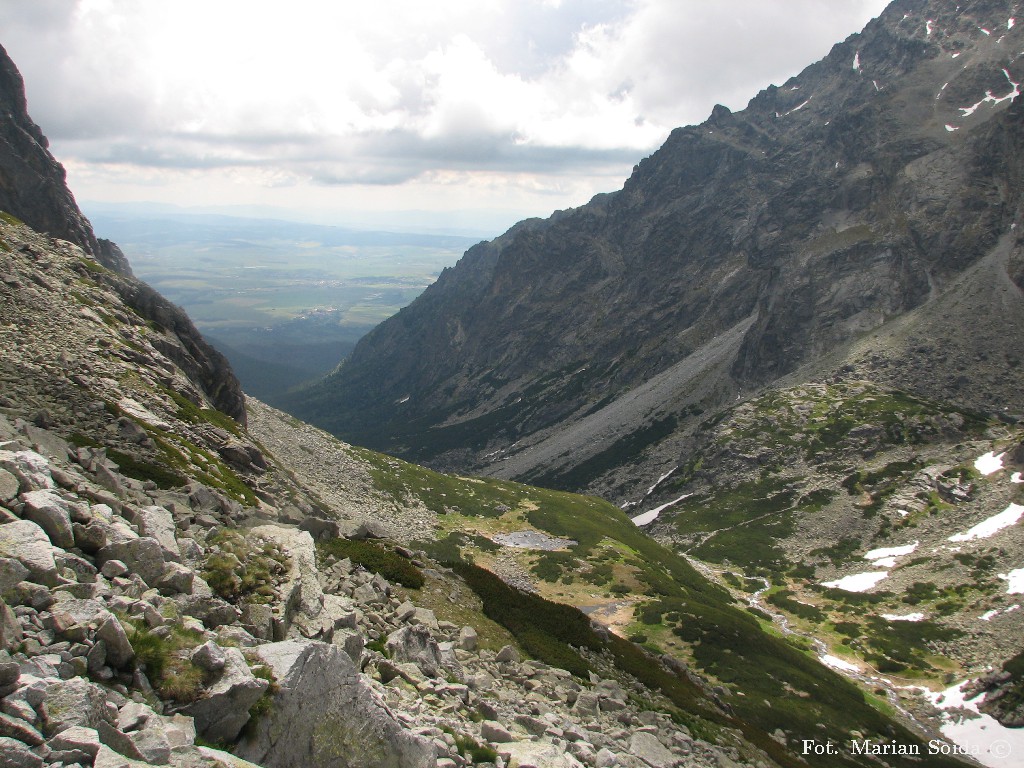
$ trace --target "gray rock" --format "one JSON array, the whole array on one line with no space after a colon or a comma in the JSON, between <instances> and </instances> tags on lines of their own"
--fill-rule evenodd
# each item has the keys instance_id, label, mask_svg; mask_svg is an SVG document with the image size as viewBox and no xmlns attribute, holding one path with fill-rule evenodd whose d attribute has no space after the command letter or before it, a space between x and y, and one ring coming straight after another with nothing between
<instances>
[{"instance_id":1,"label":"gray rock","mask_svg":"<svg viewBox=\"0 0 1024 768\"><path fill-rule=\"evenodd\" d=\"M17 477L22 486L22 490L51 489L55 487L49 469L49 460L34 451L24 450L14 451L0 450L0 467L6 470Z\"/></svg>"},{"instance_id":2,"label":"gray rock","mask_svg":"<svg viewBox=\"0 0 1024 768\"><path fill-rule=\"evenodd\" d=\"M175 537L176 527L171 513L165 508L158 506L148 506L139 510L136 514L134 520L139 529L141 535L150 537L156 540L162 548L165 560L177 561L181 559L181 553Z\"/></svg>"},{"instance_id":3,"label":"gray rock","mask_svg":"<svg viewBox=\"0 0 1024 768\"><path fill-rule=\"evenodd\" d=\"M316 552L313 539L308 532L271 525L263 525L251 529L249 536L278 544L288 554L290 561L290 568L280 588L281 601L276 614L284 619L285 625L289 625L296 612L301 612L311 617L320 616L324 602L324 594L319 582L319 572L316 565Z\"/></svg>"},{"instance_id":4,"label":"gray rock","mask_svg":"<svg viewBox=\"0 0 1024 768\"><path fill-rule=\"evenodd\" d=\"M44 762L42 758L31 751L26 744L8 737L0 737L0 768L42 768Z\"/></svg>"},{"instance_id":5,"label":"gray rock","mask_svg":"<svg viewBox=\"0 0 1024 768\"><path fill-rule=\"evenodd\" d=\"M106 646L106 664L116 669L124 669L135 657L134 651L125 631L119 620L113 616L109 616L97 629L95 638L104 642Z\"/></svg>"},{"instance_id":6,"label":"gray rock","mask_svg":"<svg viewBox=\"0 0 1024 768\"><path fill-rule=\"evenodd\" d=\"M55 680L47 682L44 688L45 695L46 715L44 722L44 733L54 734L74 726L82 726L88 728L98 728L100 722L111 723L113 718L106 705L106 694L103 688L80 677L72 677L71 679L60 681Z\"/></svg>"},{"instance_id":7,"label":"gray rock","mask_svg":"<svg viewBox=\"0 0 1024 768\"><path fill-rule=\"evenodd\" d=\"M505 645L499 650L495 656L495 661L503 663L518 663L520 660L520 655L513 645Z\"/></svg>"},{"instance_id":8,"label":"gray rock","mask_svg":"<svg viewBox=\"0 0 1024 768\"><path fill-rule=\"evenodd\" d=\"M632 734L629 744L629 752L643 761L652 768L672 768L679 760L662 744L654 734L641 731Z\"/></svg>"},{"instance_id":9,"label":"gray rock","mask_svg":"<svg viewBox=\"0 0 1024 768\"><path fill-rule=\"evenodd\" d=\"M225 665L219 679L204 692L203 698L183 708L182 713L194 717L197 732L209 741L229 743L236 738L249 719L249 709L262 695L269 685L268 681L255 678L238 648L226 648L225 653Z\"/></svg>"},{"instance_id":10,"label":"gray rock","mask_svg":"<svg viewBox=\"0 0 1024 768\"><path fill-rule=\"evenodd\" d=\"M438 644L429 631L424 626L405 626L393 632L387 637L386 646L393 660L397 663L407 662L415 664L426 677L437 677L441 674L442 666L442 658Z\"/></svg>"},{"instance_id":11,"label":"gray rock","mask_svg":"<svg viewBox=\"0 0 1024 768\"><path fill-rule=\"evenodd\" d=\"M73 726L57 734L48 741L47 745L50 749L59 751L68 750L76 750L84 752L91 758L95 759L101 747L99 735L96 729L79 726Z\"/></svg>"},{"instance_id":12,"label":"gray rock","mask_svg":"<svg viewBox=\"0 0 1024 768\"><path fill-rule=\"evenodd\" d=\"M13 717L4 713L0 713L0 736L14 738L33 747L38 746L44 742L44 737L33 725L19 718Z\"/></svg>"},{"instance_id":13,"label":"gray rock","mask_svg":"<svg viewBox=\"0 0 1024 768\"><path fill-rule=\"evenodd\" d=\"M39 490L22 494L21 499L24 504L22 513L23 517L36 523L47 533L52 544L61 548L68 549L75 546L69 504L55 492L51 490Z\"/></svg>"},{"instance_id":14,"label":"gray rock","mask_svg":"<svg viewBox=\"0 0 1024 768\"><path fill-rule=\"evenodd\" d=\"M195 579L195 571L180 563L171 561L165 564L163 573L155 585L163 594L192 594L193 586Z\"/></svg>"},{"instance_id":15,"label":"gray rock","mask_svg":"<svg viewBox=\"0 0 1024 768\"><path fill-rule=\"evenodd\" d=\"M465 626L460 630L457 645L459 649L471 652L476 650L478 645L478 635L475 629L469 626Z\"/></svg>"},{"instance_id":16,"label":"gray rock","mask_svg":"<svg viewBox=\"0 0 1024 768\"><path fill-rule=\"evenodd\" d=\"M119 560L125 564L131 572L140 576L147 586L155 587L163 575L165 568L163 549L156 539L149 537L137 537L119 541L111 541L97 553L96 558L101 565L109 560Z\"/></svg>"},{"instance_id":17,"label":"gray rock","mask_svg":"<svg viewBox=\"0 0 1024 768\"><path fill-rule=\"evenodd\" d=\"M196 666L205 671L213 673L217 673L224 669L227 659L224 649L223 649L211 640L201 645L194 650L191 655L191 660Z\"/></svg>"},{"instance_id":18,"label":"gray rock","mask_svg":"<svg viewBox=\"0 0 1024 768\"><path fill-rule=\"evenodd\" d=\"M486 720L481 723L480 728L481 738L493 743L505 743L514 741L514 738L509 730L500 723L492 720Z\"/></svg>"},{"instance_id":19,"label":"gray rock","mask_svg":"<svg viewBox=\"0 0 1024 768\"><path fill-rule=\"evenodd\" d=\"M350 659L340 649L323 643L287 641L258 647L257 652L262 660L271 667L280 688L274 696L271 711L256 724L255 736L238 747L237 754L242 758L277 768L304 768L308 766L345 766L349 768L434 768L436 761L433 743L407 732L375 699Z\"/></svg>"},{"instance_id":20,"label":"gray rock","mask_svg":"<svg viewBox=\"0 0 1024 768\"><path fill-rule=\"evenodd\" d=\"M28 569L17 559L10 557L4 557L0 559L0 595L4 594L16 584L24 580L30 575Z\"/></svg>"},{"instance_id":21,"label":"gray rock","mask_svg":"<svg viewBox=\"0 0 1024 768\"><path fill-rule=\"evenodd\" d=\"M19 489L19 482L16 476L15 476L5 469L0 469L0 501L9 501L13 499L18 495Z\"/></svg>"},{"instance_id":22,"label":"gray rock","mask_svg":"<svg viewBox=\"0 0 1024 768\"><path fill-rule=\"evenodd\" d=\"M7 557L16 559L28 570L33 580L53 587L57 582L57 571L50 539L40 526L30 520L20 520L0 526L0 557Z\"/></svg>"}]
</instances>

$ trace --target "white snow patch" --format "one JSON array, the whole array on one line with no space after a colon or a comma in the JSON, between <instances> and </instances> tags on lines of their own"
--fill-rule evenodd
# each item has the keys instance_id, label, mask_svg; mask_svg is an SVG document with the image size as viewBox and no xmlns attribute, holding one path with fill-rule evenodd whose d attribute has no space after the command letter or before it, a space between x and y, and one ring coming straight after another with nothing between
<instances>
[{"instance_id":1,"label":"white snow patch","mask_svg":"<svg viewBox=\"0 0 1024 768\"><path fill-rule=\"evenodd\" d=\"M882 618L883 618L889 621L897 621L918 622L923 621L926 617L924 613L917 612L905 615L887 614L882 614Z\"/></svg>"},{"instance_id":2,"label":"white snow patch","mask_svg":"<svg viewBox=\"0 0 1024 768\"><path fill-rule=\"evenodd\" d=\"M864 559L869 560L876 560L881 558L898 557L910 554L916 550L920 543L916 539L913 543L897 547L881 548L869 551L864 555Z\"/></svg>"},{"instance_id":3,"label":"white snow patch","mask_svg":"<svg viewBox=\"0 0 1024 768\"><path fill-rule=\"evenodd\" d=\"M807 99L802 103L785 113L783 116L787 116L800 110L808 104L811 99Z\"/></svg>"},{"instance_id":4,"label":"white snow patch","mask_svg":"<svg viewBox=\"0 0 1024 768\"><path fill-rule=\"evenodd\" d=\"M635 525L640 526L646 525L657 519L661 512L687 498L693 494L687 493L674 500L660 506L656 508L631 518L631 520Z\"/></svg>"},{"instance_id":5,"label":"white snow patch","mask_svg":"<svg viewBox=\"0 0 1024 768\"><path fill-rule=\"evenodd\" d=\"M1004 578L1008 580L1007 594L1020 594L1024 593L1024 568L1011 570L1008 574L1000 574L1000 578Z\"/></svg>"},{"instance_id":6,"label":"white snow patch","mask_svg":"<svg viewBox=\"0 0 1024 768\"><path fill-rule=\"evenodd\" d=\"M959 542L987 538L1004 529L1016 524L1024 513L1024 506L1011 503L1003 512L993 516L972 527L964 533L953 535L947 539L952 542Z\"/></svg>"},{"instance_id":7,"label":"white snow patch","mask_svg":"<svg viewBox=\"0 0 1024 768\"><path fill-rule=\"evenodd\" d=\"M895 567L897 559L896 557L883 557L873 561L873 565L877 567L881 567L890 568Z\"/></svg>"},{"instance_id":8,"label":"white snow patch","mask_svg":"<svg viewBox=\"0 0 1024 768\"><path fill-rule=\"evenodd\" d=\"M945 128L948 132L954 132L958 130L959 130L959 128L955 126L946 123Z\"/></svg>"},{"instance_id":9,"label":"white snow patch","mask_svg":"<svg viewBox=\"0 0 1024 768\"><path fill-rule=\"evenodd\" d=\"M1019 484L1024 483L1024 479L1021 472L1014 472L1011 476L1010 481L1015 484Z\"/></svg>"},{"instance_id":10,"label":"white snow patch","mask_svg":"<svg viewBox=\"0 0 1024 768\"><path fill-rule=\"evenodd\" d=\"M991 36L991 31L987 29L979 27L980 31L987 36Z\"/></svg>"},{"instance_id":11,"label":"white snow patch","mask_svg":"<svg viewBox=\"0 0 1024 768\"><path fill-rule=\"evenodd\" d=\"M1015 18L1012 17L1008 19L1007 24L1007 30L1012 29L1015 25Z\"/></svg>"},{"instance_id":12,"label":"white snow patch","mask_svg":"<svg viewBox=\"0 0 1024 768\"><path fill-rule=\"evenodd\" d=\"M907 510L903 509L896 509L895 511L902 517L907 517L909 513Z\"/></svg>"},{"instance_id":13,"label":"white snow patch","mask_svg":"<svg viewBox=\"0 0 1024 768\"><path fill-rule=\"evenodd\" d=\"M854 71L860 71L861 65L859 55L859 51L857 51L853 62L852 67Z\"/></svg>"},{"instance_id":14,"label":"white snow patch","mask_svg":"<svg viewBox=\"0 0 1024 768\"><path fill-rule=\"evenodd\" d=\"M409 402L411 396L410 395L406 395L406 396L396 401L396 404L403 404Z\"/></svg>"},{"instance_id":15,"label":"white snow patch","mask_svg":"<svg viewBox=\"0 0 1024 768\"><path fill-rule=\"evenodd\" d=\"M962 53L963 52L956 52L951 55L952 60L953 59L955 59L959 57Z\"/></svg>"},{"instance_id":16,"label":"white snow patch","mask_svg":"<svg viewBox=\"0 0 1024 768\"><path fill-rule=\"evenodd\" d=\"M824 654L819 657L819 660L827 666L836 669L849 672L861 672L860 668L855 665L837 657L828 654Z\"/></svg>"},{"instance_id":17,"label":"white snow patch","mask_svg":"<svg viewBox=\"0 0 1024 768\"><path fill-rule=\"evenodd\" d=\"M1003 613L1006 614L1013 612L1017 610L1021 609L1021 605L1017 604L1015 604L1006 609Z\"/></svg>"},{"instance_id":18,"label":"white snow patch","mask_svg":"<svg viewBox=\"0 0 1024 768\"><path fill-rule=\"evenodd\" d=\"M876 91L880 91L880 88L876 80L873 80L872 82L874 87Z\"/></svg>"},{"instance_id":19,"label":"white snow patch","mask_svg":"<svg viewBox=\"0 0 1024 768\"><path fill-rule=\"evenodd\" d=\"M879 572L867 572L850 575L834 581L822 583L822 586L839 589L851 592L863 592L869 590L888 576L888 571L883 571Z\"/></svg>"},{"instance_id":20,"label":"white snow patch","mask_svg":"<svg viewBox=\"0 0 1024 768\"><path fill-rule=\"evenodd\" d=\"M975 459L974 466L977 471L986 476L1002 469L1003 465L1002 458L1005 454L1001 453L997 455L995 452L989 452Z\"/></svg>"},{"instance_id":21,"label":"white snow patch","mask_svg":"<svg viewBox=\"0 0 1024 768\"><path fill-rule=\"evenodd\" d=\"M650 495L661 483L675 472L679 467L673 467L672 469L660 476L652 486L648 490L645 496Z\"/></svg>"},{"instance_id":22,"label":"white snow patch","mask_svg":"<svg viewBox=\"0 0 1024 768\"><path fill-rule=\"evenodd\" d=\"M926 20L926 36L930 36L933 30L934 22L933 20Z\"/></svg>"},{"instance_id":23,"label":"white snow patch","mask_svg":"<svg viewBox=\"0 0 1024 768\"><path fill-rule=\"evenodd\" d=\"M963 689L969 681L965 681L938 693L923 690L923 695L942 711L941 734L961 747L964 753L972 756L979 762L989 768L1007 768L1011 763L1010 756L1024 754L1024 731L1003 726L993 718L980 712L977 705L983 700L984 694L967 701ZM962 710L967 710L969 714L965 717Z\"/></svg>"},{"instance_id":24,"label":"white snow patch","mask_svg":"<svg viewBox=\"0 0 1024 768\"><path fill-rule=\"evenodd\" d=\"M988 622L1000 613L1000 611L994 609L982 614L979 618L980 620Z\"/></svg>"}]
</instances>

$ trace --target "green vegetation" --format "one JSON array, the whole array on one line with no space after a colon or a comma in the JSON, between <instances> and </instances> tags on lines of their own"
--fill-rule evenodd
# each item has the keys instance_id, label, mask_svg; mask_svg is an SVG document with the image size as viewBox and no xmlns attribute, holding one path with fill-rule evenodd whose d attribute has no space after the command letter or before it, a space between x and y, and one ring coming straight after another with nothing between
<instances>
[{"instance_id":1,"label":"green vegetation","mask_svg":"<svg viewBox=\"0 0 1024 768\"><path fill-rule=\"evenodd\" d=\"M176 415L181 420L187 423L196 424L208 423L220 428L236 436L241 436L241 430L239 424L233 419L220 411L213 408L205 408L196 404L178 392L164 388L162 392L174 401L178 408Z\"/></svg>"},{"instance_id":2,"label":"green vegetation","mask_svg":"<svg viewBox=\"0 0 1024 768\"><path fill-rule=\"evenodd\" d=\"M349 558L352 563L360 565L372 572L379 574L389 580L411 589L420 589L425 582L422 571L405 558L384 545L368 541L350 540L343 538L335 538L318 542L317 547L321 557L331 556L338 559Z\"/></svg>"},{"instance_id":3,"label":"green vegetation","mask_svg":"<svg viewBox=\"0 0 1024 768\"><path fill-rule=\"evenodd\" d=\"M181 705L195 701L207 680L203 671L192 663L188 656L188 652L203 642L202 633L171 624L170 633L165 636L154 633L141 621L132 621L128 637L138 664L142 666L151 684L162 697L172 699Z\"/></svg>"},{"instance_id":4,"label":"green vegetation","mask_svg":"<svg viewBox=\"0 0 1024 768\"><path fill-rule=\"evenodd\" d=\"M165 490L184 486L189 480L180 472L169 468L162 464L145 460L115 449L107 449L107 456L118 465L120 472L127 476L144 482L152 481L160 488Z\"/></svg>"},{"instance_id":5,"label":"green vegetation","mask_svg":"<svg viewBox=\"0 0 1024 768\"><path fill-rule=\"evenodd\" d=\"M267 542L257 545L242 534L232 529L222 528L208 538L207 543L209 547L203 567L202 575L217 596L234 603L264 603L270 601L275 593L275 585L290 566L289 558L276 543Z\"/></svg>"},{"instance_id":6,"label":"green vegetation","mask_svg":"<svg viewBox=\"0 0 1024 768\"><path fill-rule=\"evenodd\" d=\"M21 220L9 213L5 211L0 210L0 219L9 225L22 226L25 224Z\"/></svg>"}]
</instances>

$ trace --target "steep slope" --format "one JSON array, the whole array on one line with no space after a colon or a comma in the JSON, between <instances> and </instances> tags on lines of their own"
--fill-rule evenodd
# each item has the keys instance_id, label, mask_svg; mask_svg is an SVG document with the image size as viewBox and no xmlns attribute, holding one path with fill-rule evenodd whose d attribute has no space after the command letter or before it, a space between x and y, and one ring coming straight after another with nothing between
<instances>
[{"instance_id":1,"label":"steep slope","mask_svg":"<svg viewBox=\"0 0 1024 768\"><path fill-rule=\"evenodd\" d=\"M1020 309L1020 248L1014 226L1021 210L1021 100L1016 98L1024 72L1024 39L1013 2L931 2L898 0L883 15L795 78L761 93L739 114L718 106L704 124L675 130L661 149L638 165L622 190L542 221L523 222L495 241L474 247L414 303L367 336L338 371L291 403L292 411L354 441L423 461L626 499L658 477L661 463L695 424L698 416L807 366L818 370L858 364L858 376L871 376L881 359L902 354L871 344L872 332L909 313L941 302L942 312L921 312L905 346L937 330L964 338L977 320L979 305L959 300L958 280L998 249L1004 258L989 276L1016 288L1004 298L1013 314L992 316L984 365L962 366L963 344L951 350L950 377L932 375L924 364L878 375L901 379L900 386L984 409L1022 411L1010 335ZM914 354L934 362L942 352ZM846 359L857 342L861 357ZM667 448L642 453L667 439Z\"/></svg>"}]
</instances>

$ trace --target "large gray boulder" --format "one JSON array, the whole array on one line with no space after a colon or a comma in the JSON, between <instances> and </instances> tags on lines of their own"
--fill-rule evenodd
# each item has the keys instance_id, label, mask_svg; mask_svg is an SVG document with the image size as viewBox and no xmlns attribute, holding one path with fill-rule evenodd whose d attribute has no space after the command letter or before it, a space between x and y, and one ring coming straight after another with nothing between
<instances>
[{"instance_id":1,"label":"large gray boulder","mask_svg":"<svg viewBox=\"0 0 1024 768\"><path fill-rule=\"evenodd\" d=\"M386 646L391 658L397 663L414 663L426 677L438 677L442 674L443 664L442 655L438 644L426 627L417 625L403 627L393 632L387 637Z\"/></svg>"},{"instance_id":2,"label":"large gray boulder","mask_svg":"<svg viewBox=\"0 0 1024 768\"><path fill-rule=\"evenodd\" d=\"M406 731L376 699L361 678L351 659L338 647L315 641L286 641L257 647L256 653L273 671L279 686L270 711L256 723L255 734L239 746L235 753L247 760L275 768L434 768L436 760L433 744Z\"/></svg>"},{"instance_id":3,"label":"large gray boulder","mask_svg":"<svg viewBox=\"0 0 1024 768\"><path fill-rule=\"evenodd\" d=\"M65 549L69 549L75 546L69 503L51 490L38 490L26 493L21 496L24 506L22 514L24 518L36 523L45 531L54 545Z\"/></svg>"},{"instance_id":4,"label":"large gray boulder","mask_svg":"<svg viewBox=\"0 0 1024 768\"><path fill-rule=\"evenodd\" d=\"M182 713L194 718L197 732L207 741L229 743L235 740L249 719L249 710L269 687L268 681L254 677L240 650L236 648L225 648L224 653L224 665L217 681L204 692L203 698L182 709Z\"/></svg>"},{"instance_id":5,"label":"large gray boulder","mask_svg":"<svg viewBox=\"0 0 1024 768\"><path fill-rule=\"evenodd\" d=\"M53 554L53 547L45 531L37 524L28 520L18 520L0 526L0 557L9 557L18 560L29 572L34 581L51 586L57 584L57 569Z\"/></svg>"}]
</instances>

